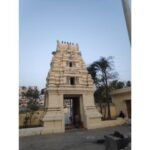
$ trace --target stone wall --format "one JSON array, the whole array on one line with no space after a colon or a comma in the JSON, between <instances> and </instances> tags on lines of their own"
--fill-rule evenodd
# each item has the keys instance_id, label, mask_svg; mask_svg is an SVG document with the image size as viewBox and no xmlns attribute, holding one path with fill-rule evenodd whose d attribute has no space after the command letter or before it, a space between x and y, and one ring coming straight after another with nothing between
<instances>
[{"instance_id":1,"label":"stone wall","mask_svg":"<svg viewBox=\"0 0 150 150\"><path fill-rule=\"evenodd\" d=\"M26 115L28 117L32 116L31 117L31 123L29 119L27 126L40 126L41 125L41 121L44 115L44 111L34 111L33 114L32 114L28 112L24 113L20 113L19 116L19 127L24 127L24 123Z\"/></svg>"},{"instance_id":2,"label":"stone wall","mask_svg":"<svg viewBox=\"0 0 150 150\"><path fill-rule=\"evenodd\" d=\"M90 124L91 123L91 126L87 129L99 128L103 128L117 126L125 124L127 121L126 119L118 118L116 120L112 120L100 121L100 125L99 123L96 127L95 125L95 121L96 120L91 120ZM20 129L19 132L19 136L26 136L37 135L48 134L48 132L47 130L46 132L44 127L39 127L35 128L30 128ZM56 130L53 132L50 133L57 133L56 131L58 130ZM58 132L60 133L59 130ZM93 121L93 124L92 122Z\"/></svg>"},{"instance_id":3,"label":"stone wall","mask_svg":"<svg viewBox=\"0 0 150 150\"><path fill-rule=\"evenodd\" d=\"M43 127L39 127L37 128L30 128L20 129L19 131L19 135L20 137L27 136L37 135L41 135L42 133Z\"/></svg>"},{"instance_id":4,"label":"stone wall","mask_svg":"<svg viewBox=\"0 0 150 150\"><path fill-rule=\"evenodd\" d=\"M112 119L116 119L117 115L117 112L115 104L111 104L110 107L111 117ZM102 116L104 116L105 110L104 106L102 106L100 107L98 103L96 106L96 107L98 111L102 113ZM108 108L106 105L106 119L108 116Z\"/></svg>"}]
</instances>

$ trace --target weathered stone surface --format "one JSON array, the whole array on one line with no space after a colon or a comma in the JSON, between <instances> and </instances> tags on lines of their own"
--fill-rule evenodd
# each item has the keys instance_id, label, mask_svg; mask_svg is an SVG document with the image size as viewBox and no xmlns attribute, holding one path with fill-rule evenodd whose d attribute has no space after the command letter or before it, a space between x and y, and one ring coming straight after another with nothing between
<instances>
[{"instance_id":1,"label":"weathered stone surface","mask_svg":"<svg viewBox=\"0 0 150 150\"><path fill-rule=\"evenodd\" d=\"M72 43L68 42L61 42L57 41L57 45L56 50L53 54L54 55L52 59L51 66L51 67L48 73L46 87L46 99L45 106L47 109L47 111L43 119L44 123L44 129L43 134L48 133L60 132L64 132L65 129L64 124L64 110L63 105L64 95L71 96L79 96L80 106L80 112L81 120L83 124L84 128L90 129L94 128L98 128L101 122L101 115L97 110L94 103L94 96L93 98L94 87L93 82L90 75L89 75L84 62L81 56L81 52L79 50L79 45L77 44Z\"/></svg>"}]
</instances>

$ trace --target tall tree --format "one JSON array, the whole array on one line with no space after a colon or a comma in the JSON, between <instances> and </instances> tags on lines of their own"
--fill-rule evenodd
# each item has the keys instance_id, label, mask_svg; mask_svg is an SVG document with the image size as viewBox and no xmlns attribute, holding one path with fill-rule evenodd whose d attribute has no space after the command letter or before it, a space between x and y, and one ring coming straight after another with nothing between
<instances>
[{"instance_id":1,"label":"tall tree","mask_svg":"<svg viewBox=\"0 0 150 150\"><path fill-rule=\"evenodd\" d=\"M36 86L34 89L30 87L29 87L28 91L26 93L26 97L30 99L34 99L34 100L38 99L40 94L38 93L40 93L38 89L37 88Z\"/></svg>"},{"instance_id":2,"label":"tall tree","mask_svg":"<svg viewBox=\"0 0 150 150\"><path fill-rule=\"evenodd\" d=\"M110 81L115 78L116 78L118 74L115 71L114 73L113 65L114 67L113 56L112 58L111 56L107 58L103 57L102 57L98 60L93 63L89 66L90 69L88 70L92 77L93 79L94 77L94 84L96 81L97 87L97 88L102 87L104 87L104 97L106 104L107 102L108 110L108 118L111 118L110 109L110 101L109 90L109 86L108 86Z\"/></svg>"}]
</instances>

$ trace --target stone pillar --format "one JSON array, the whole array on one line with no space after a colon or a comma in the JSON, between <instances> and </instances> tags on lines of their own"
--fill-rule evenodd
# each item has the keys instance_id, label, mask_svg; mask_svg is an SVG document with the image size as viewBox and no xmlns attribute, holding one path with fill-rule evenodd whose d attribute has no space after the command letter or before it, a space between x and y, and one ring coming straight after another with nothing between
<instances>
[{"instance_id":1,"label":"stone pillar","mask_svg":"<svg viewBox=\"0 0 150 150\"><path fill-rule=\"evenodd\" d=\"M44 125L43 131L42 134L53 133L59 133L64 132L65 129L64 124L64 118L63 105L62 101L63 99L63 95L60 95L53 93L48 92L48 102L47 111L43 119Z\"/></svg>"},{"instance_id":2,"label":"stone pillar","mask_svg":"<svg viewBox=\"0 0 150 150\"><path fill-rule=\"evenodd\" d=\"M94 98L92 94L84 94L83 97L84 113L85 121L85 126L88 130L89 129L99 128L101 123L101 119L102 115L98 112L94 103Z\"/></svg>"}]
</instances>

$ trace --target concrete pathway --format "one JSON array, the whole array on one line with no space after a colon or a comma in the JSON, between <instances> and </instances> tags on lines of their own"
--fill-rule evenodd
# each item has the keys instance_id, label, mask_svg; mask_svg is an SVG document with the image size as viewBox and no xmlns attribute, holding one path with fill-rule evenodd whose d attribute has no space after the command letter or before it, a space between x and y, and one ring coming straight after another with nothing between
<instances>
[{"instance_id":1,"label":"concrete pathway","mask_svg":"<svg viewBox=\"0 0 150 150\"><path fill-rule=\"evenodd\" d=\"M80 130L73 129L75 130L66 131L66 133L60 134L41 135L25 137L20 137L19 142L19 150L105 150L105 146L102 144L98 144L95 142L99 139L103 139L105 134L106 135L113 133L114 131L118 131L124 134L125 135L129 135L131 132L131 127L128 125L123 125L125 126L121 126L108 128L99 129L87 130L80 129Z\"/></svg>"}]
</instances>

